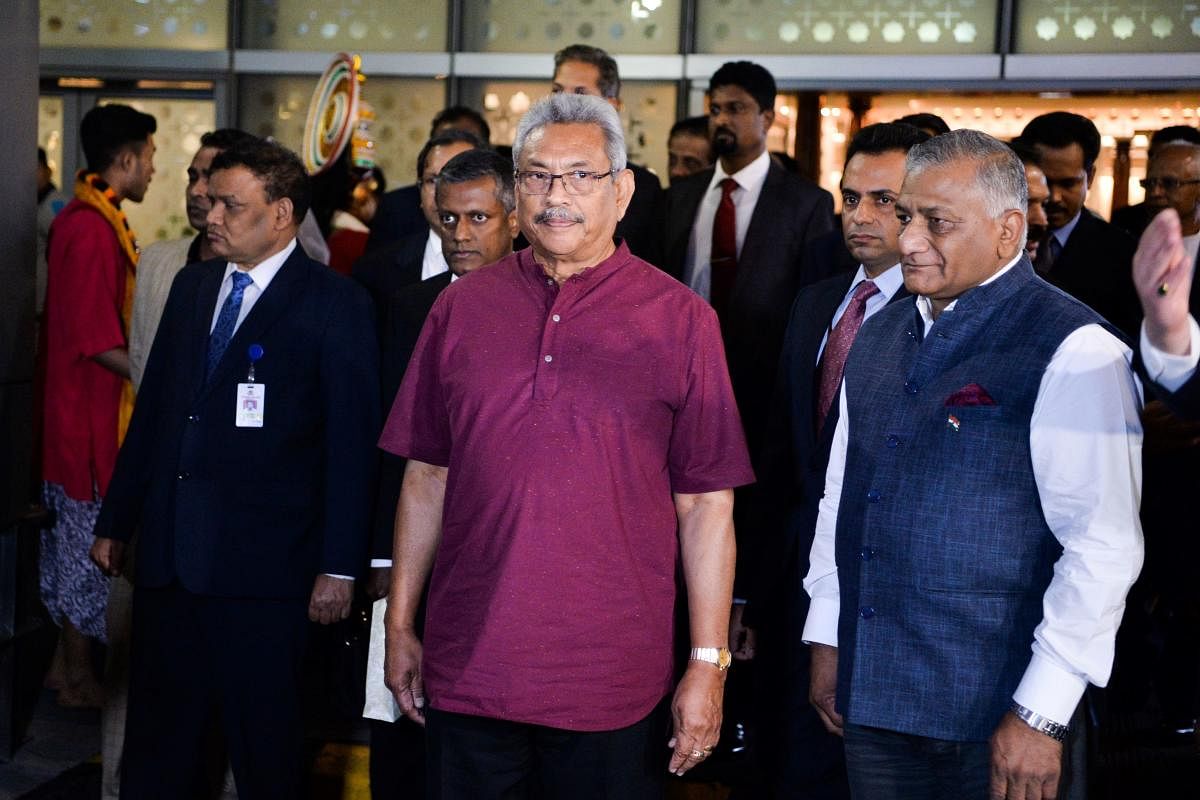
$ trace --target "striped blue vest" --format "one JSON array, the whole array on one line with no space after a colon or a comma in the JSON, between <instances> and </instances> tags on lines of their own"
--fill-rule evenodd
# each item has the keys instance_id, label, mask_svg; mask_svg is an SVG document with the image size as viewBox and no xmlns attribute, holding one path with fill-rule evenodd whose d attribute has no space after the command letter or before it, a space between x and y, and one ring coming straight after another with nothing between
<instances>
[{"instance_id":1,"label":"striped blue vest","mask_svg":"<svg viewBox=\"0 0 1200 800\"><path fill-rule=\"evenodd\" d=\"M1024 258L994 282L968 291L921 337L914 300L893 304L869 319L858 335L845 369L850 439L837 525L836 555L840 587L838 706L849 722L942 739L980 742L991 736L1030 660L1033 630L1042 618L1041 601L1061 549L1045 522L1033 476L1029 442L1030 420L1045 367L1063 340L1082 325L1104 322L1093 311L1036 277L1028 260ZM976 383L995 401L994 405L946 406L948 397Z\"/></svg>"}]
</instances>

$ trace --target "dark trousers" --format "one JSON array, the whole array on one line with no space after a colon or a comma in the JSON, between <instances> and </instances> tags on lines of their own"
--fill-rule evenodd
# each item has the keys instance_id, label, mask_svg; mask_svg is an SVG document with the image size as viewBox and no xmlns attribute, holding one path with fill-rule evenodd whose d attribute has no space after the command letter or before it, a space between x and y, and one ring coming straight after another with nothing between
<instances>
[{"instance_id":1,"label":"dark trousers","mask_svg":"<svg viewBox=\"0 0 1200 800\"><path fill-rule=\"evenodd\" d=\"M426 765L425 730L405 717L393 722L369 720L370 736L369 775L371 795L375 800L418 800L426 795L425 769Z\"/></svg>"},{"instance_id":2,"label":"dark trousers","mask_svg":"<svg viewBox=\"0 0 1200 800\"><path fill-rule=\"evenodd\" d=\"M300 674L308 624L305 600L283 601L221 598L195 595L175 585L160 589L135 589L130 688L121 790L123 800L191 797L195 787L203 783L205 738L215 720L225 738L240 799L277 798L294 800L303 796L303 733L299 696Z\"/></svg>"},{"instance_id":3,"label":"dark trousers","mask_svg":"<svg viewBox=\"0 0 1200 800\"><path fill-rule=\"evenodd\" d=\"M662 703L648 717L626 728L602 732L579 732L427 709L426 721L429 800L661 800L670 752L666 745L667 700Z\"/></svg>"},{"instance_id":4,"label":"dark trousers","mask_svg":"<svg viewBox=\"0 0 1200 800\"><path fill-rule=\"evenodd\" d=\"M845 755L852 799L857 800L985 800L989 797L990 751L988 742L953 742L846 723L844 730Z\"/></svg>"}]
</instances>

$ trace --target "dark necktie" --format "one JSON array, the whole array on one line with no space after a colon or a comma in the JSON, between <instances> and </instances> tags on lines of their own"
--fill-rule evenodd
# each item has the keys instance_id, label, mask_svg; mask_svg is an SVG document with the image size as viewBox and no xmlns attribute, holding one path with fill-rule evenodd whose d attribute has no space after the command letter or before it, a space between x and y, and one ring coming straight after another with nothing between
<instances>
[{"instance_id":1,"label":"dark necktie","mask_svg":"<svg viewBox=\"0 0 1200 800\"><path fill-rule=\"evenodd\" d=\"M1052 235L1039 247L1035 264L1035 269L1039 274L1044 275L1049 273L1062 250L1062 246L1056 237Z\"/></svg>"},{"instance_id":2,"label":"dark necktie","mask_svg":"<svg viewBox=\"0 0 1200 800\"><path fill-rule=\"evenodd\" d=\"M231 276L233 288L222 306L208 342L206 378L211 376L234 334L243 299L244 291L253 279L245 272L235 269Z\"/></svg>"},{"instance_id":3,"label":"dark necktie","mask_svg":"<svg viewBox=\"0 0 1200 800\"><path fill-rule=\"evenodd\" d=\"M847 308L829 336L822 356L817 410L818 414L816 432L820 433L842 380L846 359L852 344L864 320L867 300L880 291L871 280L865 280L857 286Z\"/></svg>"},{"instance_id":4,"label":"dark necktie","mask_svg":"<svg viewBox=\"0 0 1200 800\"><path fill-rule=\"evenodd\" d=\"M721 181L722 194L713 222L710 262L710 303L720 316L724 315L733 289L737 266L736 211L732 195L739 185L733 178L726 178Z\"/></svg>"}]
</instances>

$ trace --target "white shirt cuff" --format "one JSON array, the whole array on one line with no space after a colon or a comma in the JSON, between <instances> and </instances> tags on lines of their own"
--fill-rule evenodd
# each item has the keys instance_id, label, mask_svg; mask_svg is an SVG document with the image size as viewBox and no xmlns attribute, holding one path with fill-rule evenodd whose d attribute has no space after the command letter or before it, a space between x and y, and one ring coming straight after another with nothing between
<instances>
[{"instance_id":1,"label":"white shirt cuff","mask_svg":"<svg viewBox=\"0 0 1200 800\"><path fill-rule=\"evenodd\" d=\"M374 568L391 568L393 564L391 559L371 559L369 567Z\"/></svg>"},{"instance_id":2,"label":"white shirt cuff","mask_svg":"<svg viewBox=\"0 0 1200 800\"><path fill-rule=\"evenodd\" d=\"M335 574L325 573L325 576L343 580L347 580L352 582L356 579L351 576Z\"/></svg>"},{"instance_id":3,"label":"white shirt cuff","mask_svg":"<svg viewBox=\"0 0 1200 800\"><path fill-rule=\"evenodd\" d=\"M1140 336L1140 350L1144 365L1151 380L1171 392L1177 391L1194 373L1200 360L1200 327L1195 318L1189 315L1190 349L1188 355L1177 355L1169 354L1155 347L1150 343L1146 334L1145 322L1142 326Z\"/></svg>"},{"instance_id":4,"label":"white shirt cuff","mask_svg":"<svg viewBox=\"0 0 1200 800\"><path fill-rule=\"evenodd\" d=\"M837 631L840 608L840 599L836 598L812 597L809 610L802 636L803 642L807 644L822 644L837 647Z\"/></svg>"},{"instance_id":5,"label":"white shirt cuff","mask_svg":"<svg viewBox=\"0 0 1200 800\"><path fill-rule=\"evenodd\" d=\"M1013 695L1013 700L1020 705L1062 725L1068 725L1087 686L1087 681L1080 677L1059 667L1034 653L1021 681Z\"/></svg>"}]
</instances>

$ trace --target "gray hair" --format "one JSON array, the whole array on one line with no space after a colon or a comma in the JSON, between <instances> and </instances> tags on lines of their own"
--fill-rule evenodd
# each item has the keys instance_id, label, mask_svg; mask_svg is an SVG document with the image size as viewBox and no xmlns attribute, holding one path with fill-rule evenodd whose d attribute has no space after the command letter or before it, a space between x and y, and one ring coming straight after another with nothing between
<instances>
[{"instance_id":1,"label":"gray hair","mask_svg":"<svg viewBox=\"0 0 1200 800\"><path fill-rule=\"evenodd\" d=\"M604 136L606 153L613 169L619 171L626 167L626 154L623 130L619 116L613 106L600 97L566 93L551 94L534 104L522 118L518 125L512 150L514 167L519 167L521 155L530 137L551 124L568 124L572 123L591 124L598 126Z\"/></svg>"},{"instance_id":2,"label":"gray hair","mask_svg":"<svg viewBox=\"0 0 1200 800\"><path fill-rule=\"evenodd\" d=\"M982 192L989 217L997 219L1009 210L1018 210L1024 213L1028 206L1028 188L1023 163L1008 145L983 132L970 129L959 129L929 139L910 148L906 160L906 175L918 175L930 166L943 166L955 161L965 160L976 163L976 187Z\"/></svg>"}]
</instances>

